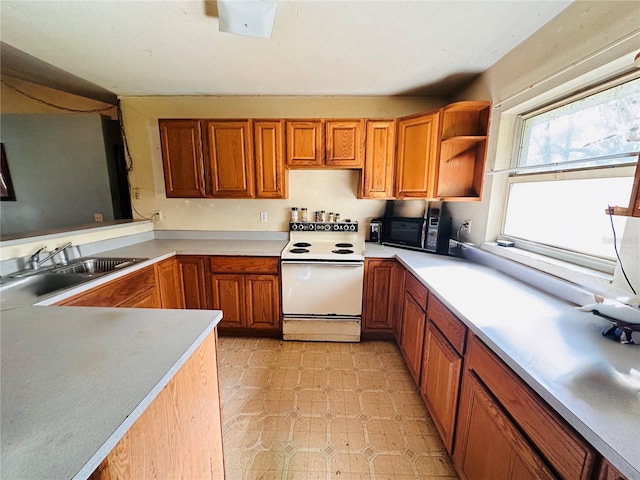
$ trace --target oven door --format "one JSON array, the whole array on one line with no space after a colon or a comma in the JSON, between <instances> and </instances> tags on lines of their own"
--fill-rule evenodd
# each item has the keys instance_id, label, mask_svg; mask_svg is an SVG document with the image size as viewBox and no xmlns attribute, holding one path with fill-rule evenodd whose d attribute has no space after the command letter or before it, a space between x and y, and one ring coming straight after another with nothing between
<instances>
[{"instance_id":1,"label":"oven door","mask_svg":"<svg viewBox=\"0 0 640 480\"><path fill-rule=\"evenodd\" d=\"M364 262L350 262L290 261L282 261L281 269L282 281L282 306L284 315L313 317L342 316L360 316L362 309L362 299L364 268Z\"/></svg>"}]
</instances>

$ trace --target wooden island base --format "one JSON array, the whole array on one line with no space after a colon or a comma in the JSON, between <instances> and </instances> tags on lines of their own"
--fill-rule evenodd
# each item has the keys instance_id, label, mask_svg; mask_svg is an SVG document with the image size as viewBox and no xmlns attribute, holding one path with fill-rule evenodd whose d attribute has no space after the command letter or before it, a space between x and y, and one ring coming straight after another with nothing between
<instances>
[{"instance_id":1,"label":"wooden island base","mask_svg":"<svg viewBox=\"0 0 640 480\"><path fill-rule=\"evenodd\" d=\"M216 479L220 480L224 478L221 413L217 365L217 339L215 330L207 337L117 444L91 476L91 480L180 478Z\"/></svg>"}]
</instances>

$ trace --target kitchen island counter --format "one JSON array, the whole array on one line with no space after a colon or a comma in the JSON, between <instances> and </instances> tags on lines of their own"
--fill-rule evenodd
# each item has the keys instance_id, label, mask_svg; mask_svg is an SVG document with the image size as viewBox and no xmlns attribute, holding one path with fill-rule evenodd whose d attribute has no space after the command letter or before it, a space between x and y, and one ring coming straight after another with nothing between
<instances>
[{"instance_id":1,"label":"kitchen island counter","mask_svg":"<svg viewBox=\"0 0 640 480\"><path fill-rule=\"evenodd\" d=\"M80 307L43 307L28 306L4 311L1 320L2 378L2 476L7 479L46 478L56 479L87 478L95 469L207 336L211 334L222 317L221 311L192 311Z\"/></svg>"},{"instance_id":2,"label":"kitchen island counter","mask_svg":"<svg viewBox=\"0 0 640 480\"><path fill-rule=\"evenodd\" d=\"M578 311L577 306L494 269L461 258L431 254L367 243L366 257L398 259L476 335L558 413L622 473L630 479L640 479L640 346L617 343L600 335L603 329L611 325L608 321L589 312Z\"/></svg>"}]
</instances>

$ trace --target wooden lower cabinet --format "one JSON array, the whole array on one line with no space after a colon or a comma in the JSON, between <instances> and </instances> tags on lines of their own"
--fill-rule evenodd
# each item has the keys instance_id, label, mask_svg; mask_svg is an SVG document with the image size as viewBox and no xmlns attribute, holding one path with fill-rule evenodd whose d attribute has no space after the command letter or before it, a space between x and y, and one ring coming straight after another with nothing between
<instances>
[{"instance_id":1,"label":"wooden lower cabinet","mask_svg":"<svg viewBox=\"0 0 640 480\"><path fill-rule=\"evenodd\" d=\"M461 478L468 479L493 478L497 479L554 478L587 480L591 478L596 457L595 451L529 387L479 340L473 336L468 342L457 423L455 445L453 453L454 465ZM554 472L550 478L548 472Z\"/></svg>"},{"instance_id":2,"label":"wooden lower cabinet","mask_svg":"<svg viewBox=\"0 0 640 480\"><path fill-rule=\"evenodd\" d=\"M156 285L156 276L154 266L150 266L92 289L60 302L56 305L75 306L120 307L157 308L161 307L159 294Z\"/></svg>"},{"instance_id":3,"label":"wooden lower cabinet","mask_svg":"<svg viewBox=\"0 0 640 480\"><path fill-rule=\"evenodd\" d=\"M400 347L410 372L416 384L419 385L422 362L424 337L426 321L426 310L428 291L413 275L408 274L406 278L402 320L402 330Z\"/></svg>"},{"instance_id":4,"label":"wooden lower cabinet","mask_svg":"<svg viewBox=\"0 0 640 480\"><path fill-rule=\"evenodd\" d=\"M602 460L597 476L597 480L627 480L625 476L623 475L605 459Z\"/></svg>"},{"instance_id":5,"label":"wooden lower cabinet","mask_svg":"<svg viewBox=\"0 0 640 480\"><path fill-rule=\"evenodd\" d=\"M224 478L224 473L220 395L218 385L216 333L212 332L203 342L124 435L91 476L90 480L149 479L181 478L218 480Z\"/></svg>"},{"instance_id":6,"label":"wooden lower cabinet","mask_svg":"<svg viewBox=\"0 0 640 480\"><path fill-rule=\"evenodd\" d=\"M363 301L363 312L362 329L363 333L370 333L393 334L396 327L401 322L402 306L402 295L404 280L404 268L394 259L378 259L366 258L365 263Z\"/></svg>"},{"instance_id":7,"label":"wooden lower cabinet","mask_svg":"<svg viewBox=\"0 0 640 480\"><path fill-rule=\"evenodd\" d=\"M185 308L190 309L208 309L205 285L205 272L207 260L207 256L184 256L182 255L177 257L180 269L180 276L182 281L184 294L184 300Z\"/></svg>"},{"instance_id":8,"label":"wooden lower cabinet","mask_svg":"<svg viewBox=\"0 0 640 480\"><path fill-rule=\"evenodd\" d=\"M502 409L486 390L473 373L469 373L465 378L464 390L459 413L458 439L454 453L454 463L459 476L466 480L509 480L528 480L555 479L553 475Z\"/></svg>"},{"instance_id":9,"label":"wooden lower cabinet","mask_svg":"<svg viewBox=\"0 0 640 480\"><path fill-rule=\"evenodd\" d=\"M240 333L247 330L273 333L281 331L280 322L281 313L279 265L279 257L244 257L214 256L209 258L209 264L206 279L208 294L210 301L210 308L222 310L224 315L219 327L221 332L235 332Z\"/></svg>"},{"instance_id":10,"label":"wooden lower cabinet","mask_svg":"<svg viewBox=\"0 0 640 480\"><path fill-rule=\"evenodd\" d=\"M453 451L453 442L463 362L462 356L452 347L445 337L432 322L428 321L426 329L424 353L420 386L421 395L443 442L449 453Z\"/></svg>"},{"instance_id":11,"label":"wooden lower cabinet","mask_svg":"<svg viewBox=\"0 0 640 480\"><path fill-rule=\"evenodd\" d=\"M161 303L161 307L165 309L185 309L185 303L184 292L180 266L176 257L173 257L160 262L156 266L157 280Z\"/></svg>"}]
</instances>

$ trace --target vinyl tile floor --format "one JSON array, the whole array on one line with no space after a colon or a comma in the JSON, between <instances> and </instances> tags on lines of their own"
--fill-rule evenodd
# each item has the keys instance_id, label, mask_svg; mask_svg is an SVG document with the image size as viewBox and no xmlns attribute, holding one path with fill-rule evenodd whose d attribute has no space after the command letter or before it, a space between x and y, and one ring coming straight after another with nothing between
<instances>
[{"instance_id":1,"label":"vinyl tile floor","mask_svg":"<svg viewBox=\"0 0 640 480\"><path fill-rule=\"evenodd\" d=\"M262 479L267 480L368 480L457 479L448 455L424 406L396 345L390 342L376 341L356 343L287 342L276 339L221 337L219 343L220 378L223 407L222 414L226 480Z\"/></svg>"}]
</instances>

